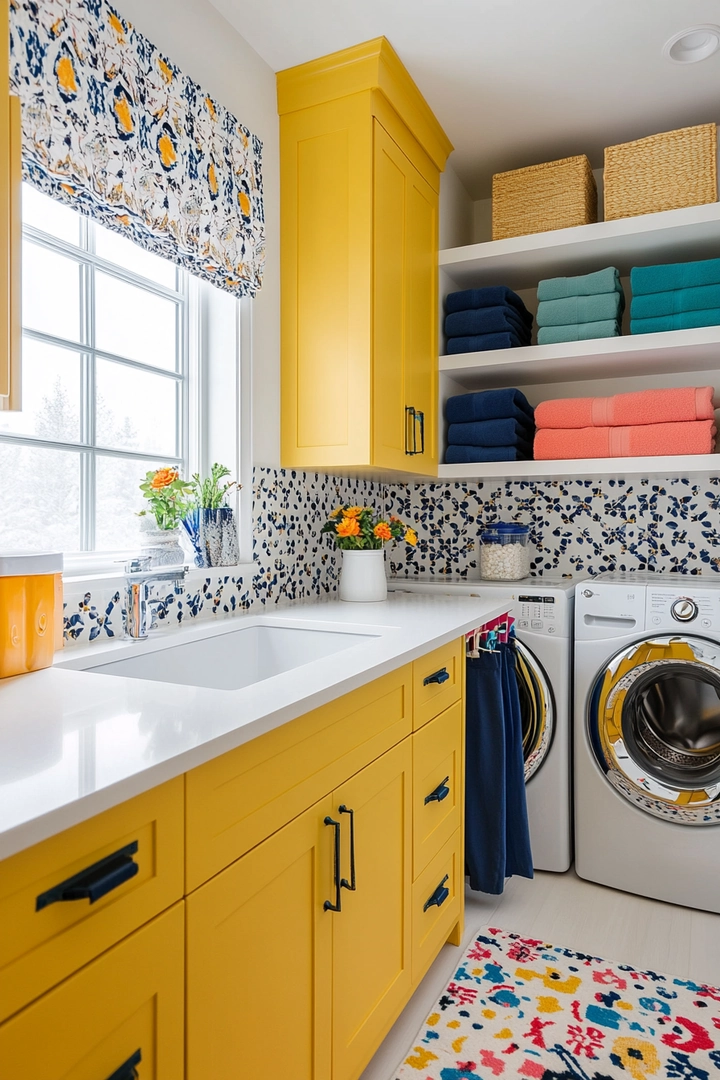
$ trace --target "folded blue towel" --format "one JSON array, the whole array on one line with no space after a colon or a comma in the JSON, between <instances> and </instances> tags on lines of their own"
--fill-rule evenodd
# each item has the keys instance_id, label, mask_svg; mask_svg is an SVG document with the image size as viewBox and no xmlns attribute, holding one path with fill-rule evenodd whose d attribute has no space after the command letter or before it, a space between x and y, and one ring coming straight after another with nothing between
<instances>
[{"instance_id":1,"label":"folded blue towel","mask_svg":"<svg viewBox=\"0 0 720 1080\"><path fill-rule=\"evenodd\" d=\"M706 260L632 268L630 274L632 296L644 294L663 292L706 285L720 284L720 258Z\"/></svg>"},{"instance_id":2,"label":"folded blue towel","mask_svg":"<svg viewBox=\"0 0 720 1080\"><path fill-rule=\"evenodd\" d=\"M614 266L605 269L581 276L546 279L539 282L537 290L538 301L555 300L575 296L585 296L609 293L621 291L620 276L619 272Z\"/></svg>"},{"instance_id":3,"label":"folded blue towel","mask_svg":"<svg viewBox=\"0 0 720 1080\"><path fill-rule=\"evenodd\" d=\"M508 305L465 310L446 315L444 326L446 337L460 337L510 331L529 344L531 340L531 328L521 320L516 310Z\"/></svg>"},{"instance_id":4,"label":"folded blue towel","mask_svg":"<svg viewBox=\"0 0 720 1080\"><path fill-rule=\"evenodd\" d=\"M556 326L540 327L538 331L538 345L553 344L571 341L582 341L597 338L617 337L621 335L621 325L619 321L613 320L581 323L564 326Z\"/></svg>"},{"instance_id":5,"label":"folded blue towel","mask_svg":"<svg viewBox=\"0 0 720 1080\"><path fill-rule=\"evenodd\" d=\"M706 310L681 312L675 314L653 318L631 319L631 334L663 332L674 330L720 325L720 308Z\"/></svg>"},{"instance_id":6,"label":"folded blue towel","mask_svg":"<svg viewBox=\"0 0 720 1080\"><path fill-rule=\"evenodd\" d=\"M447 339L447 354L455 354L522 347L529 344L528 339L519 337L513 330L502 333L492 333L462 337L452 337Z\"/></svg>"},{"instance_id":7,"label":"folded blue towel","mask_svg":"<svg viewBox=\"0 0 720 1080\"><path fill-rule=\"evenodd\" d=\"M636 319L657 317L671 315L682 312L703 310L720 308L720 284L715 284L683 289L633 296L631 303L631 318Z\"/></svg>"},{"instance_id":8,"label":"folded blue towel","mask_svg":"<svg viewBox=\"0 0 720 1080\"><path fill-rule=\"evenodd\" d=\"M614 292L589 296L580 296L540 302L538 306L537 321L539 326L557 326L619 319L624 311L625 302L623 293Z\"/></svg>"},{"instance_id":9,"label":"folded blue towel","mask_svg":"<svg viewBox=\"0 0 720 1080\"><path fill-rule=\"evenodd\" d=\"M496 418L498 419L449 424L447 443L455 445L469 445L485 447L496 446L531 445L534 435L534 424L528 418L521 421L515 418Z\"/></svg>"},{"instance_id":10,"label":"folded blue towel","mask_svg":"<svg viewBox=\"0 0 720 1080\"><path fill-rule=\"evenodd\" d=\"M532 456L530 451L526 451L516 446L501 446L485 447L449 445L446 450L445 457L445 464L462 464L480 462L493 462L508 461L531 460Z\"/></svg>"},{"instance_id":11,"label":"folded blue towel","mask_svg":"<svg viewBox=\"0 0 720 1080\"><path fill-rule=\"evenodd\" d=\"M493 307L507 304L515 308L528 325L532 325L532 317L519 295L505 286L492 286L482 288L464 290L449 294L445 300L445 313L449 314L460 311L486 307Z\"/></svg>"},{"instance_id":12,"label":"folded blue towel","mask_svg":"<svg viewBox=\"0 0 720 1080\"><path fill-rule=\"evenodd\" d=\"M445 416L449 425L501 418L513 418L526 423L533 423L534 410L523 393L515 388L502 388L453 396L445 402Z\"/></svg>"}]
</instances>

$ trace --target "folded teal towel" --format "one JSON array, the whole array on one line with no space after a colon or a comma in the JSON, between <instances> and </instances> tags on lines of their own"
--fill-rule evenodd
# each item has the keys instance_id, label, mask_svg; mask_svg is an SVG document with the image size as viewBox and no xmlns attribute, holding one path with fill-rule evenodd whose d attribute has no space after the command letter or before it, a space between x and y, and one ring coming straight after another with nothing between
<instances>
[{"instance_id":1,"label":"folded teal towel","mask_svg":"<svg viewBox=\"0 0 720 1080\"><path fill-rule=\"evenodd\" d=\"M720 258L706 260L632 268L630 277L632 294L636 295L662 292L699 286L720 284Z\"/></svg>"},{"instance_id":2,"label":"folded teal towel","mask_svg":"<svg viewBox=\"0 0 720 1080\"><path fill-rule=\"evenodd\" d=\"M651 318L631 319L631 334L663 332L667 331L720 325L720 308L706 310L682 312L670 315Z\"/></svg>"},{"instance_id":3,"label":"folded teal towel","mask_svg":"<svg viewBox=\"0 0 720 1080\"><path fill-rule=\"evenodd\" d=\"M611 320L617 320L621 317L625 304L623 294L615 292L590 296L578 296L539 302L536 319L539 326L557 326Z\"/></svg>"},{"instance_id":4,"label":"folded teal towel","mask_svg":"<svg viewBox=\"0 0 720 1080\"><path fill-rule=\"evenodd\" d=\"M620 276L619 272L614 266L585 275L547 279L539 282L537 292L538 301L553 300L576 296L586 296L617 292L621 291Z\"/></svg>"},{"instance_id":5,"label":"folded teal towel","mask_svg":"<svg viewBox=\"0 0 720 1080\"><path fill-rule=\"evenodd\" d=\"M571 341L582 341L597 338L606 338L620 336L621 330L619 321L611 320L607 320L562 326L540 327L537 340L539 345L552 344Z\"/></svg>"},{"instance_id":6,"label":"folded teal towel","mask_svg":"<svg viewBox=\"0 0 720 1080\"><path fill-rule=\"evenodd\" d=\"M720 284L716 284L636 296L631 300L631 318L647 318L671 315L682 312L706 310L720 308Z\"/></svg>"}]
</instances>

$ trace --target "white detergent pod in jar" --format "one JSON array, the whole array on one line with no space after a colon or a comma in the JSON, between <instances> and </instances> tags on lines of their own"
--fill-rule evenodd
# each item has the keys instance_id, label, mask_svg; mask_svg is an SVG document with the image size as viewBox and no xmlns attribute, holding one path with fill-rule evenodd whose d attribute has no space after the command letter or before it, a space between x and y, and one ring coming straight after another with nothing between
<instances>
[{"instance_id":1,"label":"white detergent pod in jar","mask_svg":"<svg viewBox=\"0 0 720 1080\"><path fill-rule=\"evenodd\" d=\"M530 569L529 526L514 522L497 522L484 528L480 540L480 575L483 579L497 581L514 581L528 576Z\"/></svg>"}]
</instances>

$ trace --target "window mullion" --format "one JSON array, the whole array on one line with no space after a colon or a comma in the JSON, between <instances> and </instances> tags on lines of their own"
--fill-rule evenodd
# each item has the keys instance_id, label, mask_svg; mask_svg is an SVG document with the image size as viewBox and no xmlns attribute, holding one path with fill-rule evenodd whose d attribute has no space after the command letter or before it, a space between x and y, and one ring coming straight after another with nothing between
<instances>
[{"instance_id":1,"label":"window mullion","mask_svg":"<svg viewBox=\"0 0 720 1080\"><path fill-rule=\"evenodd\" d=\"M81 290L81 330L83 343L86 347L82 359L83 382L82 393L83 439L90 449L82 455L81 476L81 521L83 541L86 550L95 550L96 484L96 465L94 449L97 440L96 417L95 359L94 266L87 261L83 267ZM89 220L85 219L81 238L84 248L91 250L93 245L92 227Z\"/></svg>"}]
</instances>

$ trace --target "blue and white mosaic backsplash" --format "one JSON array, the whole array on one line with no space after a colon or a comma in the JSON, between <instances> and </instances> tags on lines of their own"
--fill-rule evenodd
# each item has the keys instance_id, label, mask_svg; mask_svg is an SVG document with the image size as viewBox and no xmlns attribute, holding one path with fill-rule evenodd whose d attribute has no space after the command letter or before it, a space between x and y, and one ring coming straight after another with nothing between
<instances>
[{"instance_id":1,"label":"blue and white mosaic backsplash","mask_svg":"<svg viewBox=\"0 0 720 1080\"><path fill-rule=\"evenodd\" d=\"M159 631L189 619L226 617L258 605L280 604L336 594L341 558L320 530L329 511L341 502L374 505L414 525L420 539L415 552L402 545L389 552L390 571L397 576L477 575L478 538L483 526L497 520L517 520L531 525L532 574L595 574L615 570L646 570L696 575L720 573L720 478L698 481L681 480L509 482L502 484L439 483L393 485L271 468L254 469L254 573L244 578L218 570L192 570L182 586L155 585L154 620ZM65 642L82 644L123 635L122 578L95 587L65 586Z\"/></svg>"}]
</instances>

